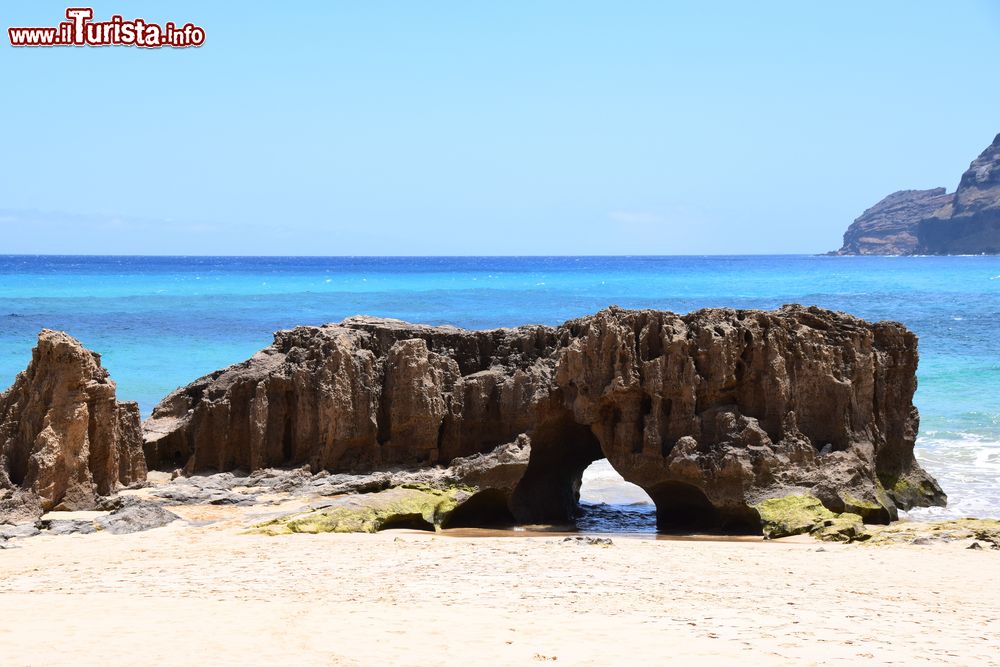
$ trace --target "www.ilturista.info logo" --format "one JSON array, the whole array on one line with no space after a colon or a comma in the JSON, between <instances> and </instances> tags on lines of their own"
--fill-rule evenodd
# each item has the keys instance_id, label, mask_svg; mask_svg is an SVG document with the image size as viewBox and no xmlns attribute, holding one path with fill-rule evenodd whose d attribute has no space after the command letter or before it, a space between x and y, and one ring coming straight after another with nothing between
<instances>
[{"instance_id":1,"label":"www.ilturista.info logo","mask_svg":"<svg viewBox=\"0 0 1000 667\"><path fill-rule=\"evenodd\" d=\"M125 21L121 15L113 15L109 21L93 22L93 8L68 8L65 13L67 20L54 27L9 27L8 32L11 45L17 47L96 46L134 46L148 48L172 47L176 48L199 47L206 41L205 29L191 23L179 27L173 21L161 25L147 22L140 18Z\"/></svg>"}]
</instances>

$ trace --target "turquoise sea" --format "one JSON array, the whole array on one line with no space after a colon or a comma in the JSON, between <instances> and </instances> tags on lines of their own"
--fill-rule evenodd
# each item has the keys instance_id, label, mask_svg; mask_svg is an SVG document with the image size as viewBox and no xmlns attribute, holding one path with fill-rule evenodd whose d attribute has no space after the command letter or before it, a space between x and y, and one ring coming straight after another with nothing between
<instances>
[{"instance_id":1,"label":"turquoise sea","mask_svg":"<svg viewBox=\"0 0 1000 667\"><path fill-rule=\"evenodd\" d=\"M917 457L936 475L952 501L946 510L919 511L916 516L963 515L1000 517L1000 257L833 257L797 256L623 257L413 257L305 258L0 256L0 385L7 386L26 365L39 328L64 329L98 352L118 385L120 398L138 401L145 417L166 393L212 370L242 360L269 343L274 329L336 321L359 312L418 322L484 328L535 323L555 324L615 304L625 307L649 307L683 312L704 307L773 308L792 301L845 311L870 319L895 319L919 334L921 358L916 402L922 416ZM628 499L627 489L618 496L606 470L589 475L590 500L617 502Z\"/></svg>"}]
</instances>

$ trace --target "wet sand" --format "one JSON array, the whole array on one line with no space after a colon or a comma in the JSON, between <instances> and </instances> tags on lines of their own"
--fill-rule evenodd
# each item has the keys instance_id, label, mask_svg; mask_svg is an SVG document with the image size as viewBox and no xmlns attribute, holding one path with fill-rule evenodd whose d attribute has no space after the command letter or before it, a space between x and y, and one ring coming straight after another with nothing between
<instances>
[{"instance_id":1,"label":"wet sand","mask_svg":"<svg viewBox=\"0 0 1000 667\"><path fill-rule=\"evenodd\" d=\"M392 530L374 535L293 535L274 537L240 534L246 518L238 507L176 507L191 522L130 535L44 535L19 541L20 548L0 551L0 663L5 666L107 664L180 665L337 665L534 664L542 662L577 665L640 664L731 664L736 660L752 664L996 664L1000 653L1000 552L967 550L960 544L882 546L820 544L806 537L789 541L656 539L613 536L613 546L587 545L553 534L424 533Z\"/></svg>"}]
</instances>

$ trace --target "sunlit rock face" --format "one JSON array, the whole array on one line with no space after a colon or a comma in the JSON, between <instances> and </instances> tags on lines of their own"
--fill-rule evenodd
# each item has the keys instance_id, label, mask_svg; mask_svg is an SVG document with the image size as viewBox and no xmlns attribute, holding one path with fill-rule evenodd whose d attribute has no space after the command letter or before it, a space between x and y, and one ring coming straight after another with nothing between
<instances>
[{"instance_id":1,"label":"sunlit rock face","mask_svg":"<svg viewBox=\"0 0 1000 667\"><path fill-rule=\"evenodd\" d=\"M0 395L0 489L28 491L37 498L43 511L55 508L74 510L92 509L98 496L111 494L122 486L145 479L146 471L142 448L142 436L138 406L132 402L117 402L116 386L100 363L100 356L87 350L75 339L62 332L42 330L27 369L18 375L12 387Z\"/></svg>"},{"instance_id":2,"label":"sunlit rock face","mask_svg":"<svg viewBox=\"0 0 1000 667\"><path fill-rule=\"evenodd\" d=\"M858 511L871 521L889 521L900 507L944 502L944 493L912 457L918 417L911 400L916 387L917 339L907 328L892 322L869 323L845 314L788 305L776 311L702 310L683 316L664 311L610 309L554 327L534 326L484 331L414 325L395 320L355 317L336 324L277 332L274 344L242 363L206 376L166 397L145 424L145 452L150 467L194 471L298 465L338 472L363 472L395 466L447 466L457 458L484 454L503 474L481 463L467 482L489 496L489 505L524 523L563 521L575 516L583 471L603 457L628 481L639 486L655 501L660 528L757 529L760 520L754 506L766 498L805 493L819 498L832 512Z\"/></svg>"}]
</instances>

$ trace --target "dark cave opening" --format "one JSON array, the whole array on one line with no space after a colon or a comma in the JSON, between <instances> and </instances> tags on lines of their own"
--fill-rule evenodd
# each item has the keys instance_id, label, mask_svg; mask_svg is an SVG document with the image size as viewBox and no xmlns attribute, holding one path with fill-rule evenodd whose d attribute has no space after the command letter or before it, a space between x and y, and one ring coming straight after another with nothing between
<instances>
[{"instance_id":1,"label":"dark cave opening","mask_svg":"<svg viewBox=\"0 0 1000 667\"><path fill-rule=\"evenodd\" d=\"M657 514L657 529L662 532L678 533L691 532L715 532L719 530L723 522L718 512L703 492L693 485L681 482L664 482L650 489L650 494L656 506Z\"/></svg>"},{"instance_id":2,"label":"dark cave opening","mask_svg":"<svg viewBox=\"0 0 1000 667\"><path fill-rule=\"evenodd\" d=\"M498 489L487 489L475 494L450 514L442 525L442 528L493 528L510 527L516 524L515 518L508 505L508 494Z\"/></svg>"},{"instance_id":3,"label":"dark cave opening","mask_svg":"<svg viewBox=\"0 0 1000 667\"><path fill-rule=\"evenodd\" d=\"M435 526L429 522L420 514L403 514L388 519L377 527L379 531L391 529L405 529L435 532Z\"/></svg>"}]
</instances>

